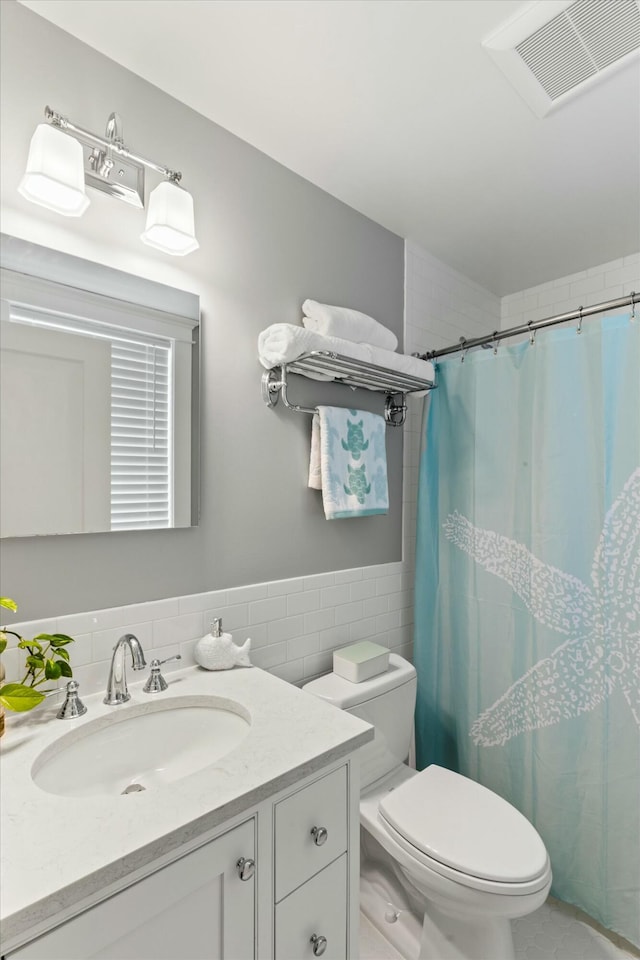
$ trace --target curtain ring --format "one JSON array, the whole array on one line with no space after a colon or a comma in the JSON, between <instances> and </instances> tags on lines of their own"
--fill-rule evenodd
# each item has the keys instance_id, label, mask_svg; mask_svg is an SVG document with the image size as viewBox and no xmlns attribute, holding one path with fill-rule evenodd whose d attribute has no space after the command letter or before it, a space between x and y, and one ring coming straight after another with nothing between
<instances>
[{"instance_id":1,"label":"curtain ring","mask_svg":"<svg viewBox=\"0 0 640 960\"><path fill-rule=\"evenodd\" d=\"M464 346L467 342L465 337L461 336L459 339L459 341L461 352L461 363L464 363L465 357L467 350Z\"/></svg>"},{"instance_id":2,"label":"curtain ring","mask_svg":"<svg viewBox=\"0 0 640 960\"><path fill-rule=\"evenodd\" d=\"M579 306L579 318L577 330L577 334L581 334L582 330L583 315L582 317L583 306Z\"/></svg>"},{"instance_id":3,"label":"curtain ring","mask_svg":"<svg viewBox=\"0 0 640 960\"><path fill-rule=\"evenodd\" d=\"M635 298L636 294L635 291L631 291L631 308L632 306L631 315L631 319L632 323L636 319L635 310L636 303Z\"/></svg>"},{"instance_id":4,"label":"curtain ring","mask_svg":"<svg viewBox=\"0 0 640 960\"><path fill-rule=\"evenodd\" d=\"M497 338L498 334L499 331L495 330L493 333L494 340L493 341L493 353L495 357L497 355L498 347L498 342L499 342Z\"/></svg>"},{"instance_id":5,"label":"curtain ring","mask_svg":"<svg viewBox=\"0 0 640 960\"><path fill-rule=\"evenodd\" d=\"M532 346L535 344L536 332L535 328L532 328L533 321L528 322L529 334L529 341Z\"/></svg>"}]
</instances>

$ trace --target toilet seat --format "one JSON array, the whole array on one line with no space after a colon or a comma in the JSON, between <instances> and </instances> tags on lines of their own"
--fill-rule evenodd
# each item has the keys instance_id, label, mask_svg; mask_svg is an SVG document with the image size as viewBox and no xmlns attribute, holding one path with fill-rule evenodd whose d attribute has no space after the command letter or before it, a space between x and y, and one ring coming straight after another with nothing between
<instances>
[{"instance_id":1,"label":"toilet seat","mask_svg":"<svg viewBox=\"0 0 640 960\"><path fill-rule=\"evenodd\" d=\"M546 896L551 880L551 868L549 862L541 875L529 881L504 883L476 877L459 871L423 854L418 848L414 847L379 815L378 820L379 830L373 833L389 853L417 878L425 879L425 873L435 880L436 876L442 881L451 883L453 887L465 889L471 894L481 895L492 894L492 899L506 897L507 900L518 900L532 896L544 890ZM382 833L386 839L381 838Z\"/></svg>"},{"instance_id":2,"label":"toilet seat","mask_svg":"<svg viewBox=\"0 0 640 960\"><path fill-rule=\"evenodd\" d=\"M382 796L378 805L379 824L393 841L418 862L440 875L472 888L503 894L524 895L536 892L549 882L550 866L546 850L537 832L525 817L499 796L471 780L433 764Z\"/></svg>"}]
</instances>

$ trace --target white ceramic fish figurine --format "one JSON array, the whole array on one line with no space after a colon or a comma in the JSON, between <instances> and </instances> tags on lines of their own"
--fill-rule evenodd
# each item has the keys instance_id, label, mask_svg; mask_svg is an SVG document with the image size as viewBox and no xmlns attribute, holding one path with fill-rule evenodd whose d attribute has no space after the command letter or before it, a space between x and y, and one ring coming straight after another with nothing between
<instances>
[{"instance_id":1,"label":"white ceramic fish figurine","mask_svg":"<svg viewBox=\"0 0 640 960\"><path fill-rule=\"evenodd\" d=\"M251 666L250 655L251 640L249 637L242 646L236 645L233 641L231 634L222 632L222 624L221 619L215 618L212 624L211 633L200 639L195 647L194 654L197 664L208 670L224 670L239 666Z\"/></svg>"}]
</instances>

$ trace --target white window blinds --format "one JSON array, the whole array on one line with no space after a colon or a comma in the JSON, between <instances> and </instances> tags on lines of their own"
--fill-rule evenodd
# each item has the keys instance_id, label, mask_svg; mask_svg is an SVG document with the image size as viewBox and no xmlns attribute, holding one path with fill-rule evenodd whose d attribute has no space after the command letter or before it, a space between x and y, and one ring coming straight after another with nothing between
<instances>
[{"instance_id":1,"label":"white window blinds","mask_svg":"<svg viewBox=\"0 0 640 960\"><path fill-rule=\"evenodd\" d=\"M10 321L109 341L111 353L110 386L111 421L110 426L110 530L167 528L173 525L172 453L173 393L172 373L173 365L173 340L137 332L120 331L99 321L60 314L52 314L31 307L11 306Z\"/></svg>"},{"instance_id":2,"label":"white window blinds","mask_svg":"<svg viewBox=\"0 0 640 960\"><path fill-rule=\"evenodd\" d=\"M111 343L111 530L164 528L172 526L171 453L171 346L125 340Z\"/></svg>"}]
</instances>

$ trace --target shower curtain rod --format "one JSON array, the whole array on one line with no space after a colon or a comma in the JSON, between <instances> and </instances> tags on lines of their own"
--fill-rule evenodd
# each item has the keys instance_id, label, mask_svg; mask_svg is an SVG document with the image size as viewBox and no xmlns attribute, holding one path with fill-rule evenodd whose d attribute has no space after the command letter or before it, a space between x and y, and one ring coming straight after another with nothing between
<instances>
[{"instance_id":1,"label":"shower curtain rod","mask_svg":"<svg viewBox=\"0 0 640 960\"><path fill-rule=\"evenodd\" d=\"M581 325L583 318L596 314L620 308L628 305L632 306L640 301L640 293L632 292L629 295L616 299L586 307L579 306L578 310L554 316L503 330L498 330L486 335L471 339L461 337L459 343L439 350L429 351L422 354L417 353L413 354L423 360L429 360L467 350L479 346L493 346L503 339L527 333L531 334L538 329L577 319Z\"/></svg>"}]
</instances>

